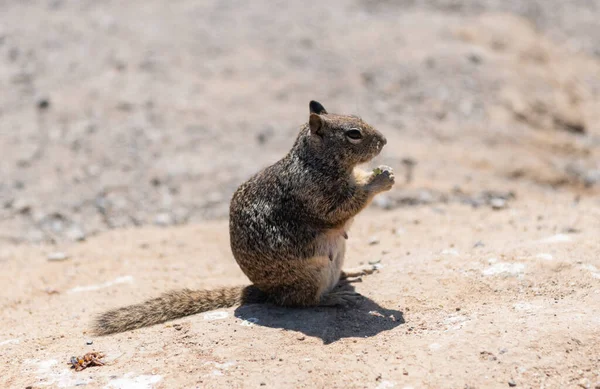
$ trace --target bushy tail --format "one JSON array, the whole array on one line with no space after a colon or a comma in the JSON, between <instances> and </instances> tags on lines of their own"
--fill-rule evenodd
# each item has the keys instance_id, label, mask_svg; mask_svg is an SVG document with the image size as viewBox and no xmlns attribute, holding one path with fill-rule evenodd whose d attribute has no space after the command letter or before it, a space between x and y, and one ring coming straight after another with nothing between
<instances>
[{"instance_id":1,"label":"bushy tail","mask_svg":"<svg viewBox=\"0 0 600 389\"><path fill-rule=\"evenodd\" d=\"M241 286L239 287L228 287L215 290L193 290L185 289L168 292L159 297L141 303L108 311L98 316L95 321L93 330L96 335L104 335L131 330L161 323L178 318L220 308L226 308L245 303L263 302L265 298L254 286Z\"/></svg>"}]
</instances>

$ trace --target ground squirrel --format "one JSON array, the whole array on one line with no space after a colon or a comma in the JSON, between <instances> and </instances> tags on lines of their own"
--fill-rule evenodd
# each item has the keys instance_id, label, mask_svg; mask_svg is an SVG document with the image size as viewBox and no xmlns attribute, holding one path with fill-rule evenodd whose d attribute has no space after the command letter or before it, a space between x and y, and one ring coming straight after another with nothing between
<instances>
[{"instance_id":1,"label":"ground squirrel","mask_svg":"<svg viewBox=\"0 0 600 389\"><path fill-rule=\"evenodd\" d=\"M112 310L102 314L95 321L95 333L101 335L134 329L209 310L256 302L270 302L278 305L299 307L344 305L353 303L360 297L357 293L333 289L340 280L371 273L373 268L361 268L350 271L342 270L348 228L353 219L378 193L389 190L395 182L391 167L381 166L373 172L359 171L356 166L369 161L379 154L386 142L385 137L357 116L329 114L320 103L311 100L309 121L302 128L290 152L282 159L261 171L239 187L231 199L229 224L231 249L238 264L253 285L198 291L185 289L171 292L139 304Z\"/></svg>"}]
</instances>

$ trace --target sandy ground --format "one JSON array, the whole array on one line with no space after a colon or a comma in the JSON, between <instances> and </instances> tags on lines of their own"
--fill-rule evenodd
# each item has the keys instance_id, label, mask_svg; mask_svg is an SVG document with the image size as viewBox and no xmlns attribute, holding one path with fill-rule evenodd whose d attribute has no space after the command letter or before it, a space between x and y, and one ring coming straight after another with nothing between
<instances>
[{"instance_id":1,"label":"sandy ground","mask_svg":"<svg viewBox=\"0 0 600 389\"><path fill-rule=\"evenodd\" d=\"M495 211L485 208L467 211L463 205L413 209L409 211L375 212L358 218L349 240L348 266L380 260L384 268L354 285L365 300L354 309L324 309L291 310L264 305L253 305L201 314L158 326L97 339L85 333L92 315L108 308L139 301L170 288L231 285L247 282L229 255L226 222L161 229L155 227L111 232L65 249L71 258L62 262L49 262L46 258L56 247L19 247L4 251L1 283L12 287L3 293L1 328L2 387L157 387L244 387L471 388L508 387L508 383L535 388L597 387L600 383L600 277L599 206L553 195L514 204L509 210ZM94 350L106 352L108 365L75 372L66 365L70 357ZM562 231L575 224L581 232L569 233Z\"/></svg>"},{"instance_id":2,"label":"sandy ground","mask_svg":"<svg viewBox=\"0 0 600 389\"><path fill-rule=\"evenodd\" d=\"M600 388L600 51L600 1L382 1L281 2L157 1L52 1L0 2L0 126L0 387L205 388L243 387L308 388ZM353 309L288 310L265 305L239 307L189 317L171 323L102 338L92 337L87 331L94 314L178 287L210 288L247 282L229 252L226 216L230 194L244 180L288 151L300 124L306 120L309 99L319 99L329 111L358 114L385 134L389 144L371 165L386 164L396 168L398 185L358 217L350 233L347 266L381 260L382 270L353 285L365 300ZM70 357L94 350L105 352L107 365L76 372L68 368Z\"/></svg>"}]
</instances>

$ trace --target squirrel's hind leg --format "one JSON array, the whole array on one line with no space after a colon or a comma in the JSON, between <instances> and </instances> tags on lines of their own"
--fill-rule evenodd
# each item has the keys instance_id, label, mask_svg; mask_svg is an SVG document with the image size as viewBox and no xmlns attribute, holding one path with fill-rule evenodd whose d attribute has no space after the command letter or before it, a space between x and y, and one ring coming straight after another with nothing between
<instances>
[{"instance_id":1,"label":"squirrel's hind leg","mask_svg":"<svg viewBox=\"0 0 600 389\"><path fill-rule=\"evenodd\" d=\"M292 307L313 307L320 306L324 307L345 306L355 305L361 301L362 297L359 293L345 290L336 290L322 294L315 286L307 285L289 285L283 287L281 286L269 292L270 297L269 300L273 303L277 305Z\"/></svg>"},{"instance_id":2,"label":"squirrel's hind leg","mask_svg":"<svg viewBox=\"0 0 600 389\"><path fill-rule=\"evenodd\" d=\"M320 300L319 291L319 285L317 285L313 282L307 280L304 282L299 282L291 284L274 287L269 289L268 293L270 302L277 305L289 307L306 307L317 306Z\"/></svg>"}]
</instances>

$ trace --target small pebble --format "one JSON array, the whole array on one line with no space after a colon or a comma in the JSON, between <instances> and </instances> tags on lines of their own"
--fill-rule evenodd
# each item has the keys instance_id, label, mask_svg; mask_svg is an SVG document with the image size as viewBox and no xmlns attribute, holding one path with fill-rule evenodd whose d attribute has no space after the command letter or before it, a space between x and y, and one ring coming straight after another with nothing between
<instances>
[{"instance_id":1,"label":"small pebble","mask_svg":"<svg viewBox=\"0 0 600 389\"><path fill-rule=\"evenodd\" d=\"M92 340L88 340L87 342L86 340L86 345L92 345L93 343L93 341Z\"/></svg>"},{"instance_id":2,"label":"small pebble","mask_svg":"<svg viewBox=\"0 0 600 389\"><path fill-rule=\"evenodd\" d=\"M481 56L475 53L470 53L467 57L471 63L478 64L482 62L482 60Z\"/></svg>"},{"instance_id":3,"label":"small pebble","mask_svg":"<svg viewBox=\"0 0 600 389\"><path fill-rule=\"evenodd\" d=\"M392 232L397 236L400 236L406 233L406 230L404 228L400 227L395 227Z\"/></svg>"},{"instance_id":4,"label":"small pebble","mask_svg":"<svg viewBox=\"0 0 600 389\"><path fill-rule=\"evenodd\" d=\"M368 243L370 245L374 245L379 244L380 241L379 238L373 236L369 238Z\"/></svg>"},{"instance_id":5,"label":"small pebble","mask_svg":"<svg viewBox=\"0 0 600 389\"><path fill-rule=\"evenodd\" d=\"M508 383L509 387L513 387L517 386L516 382L513 380L509 380Z\"/></svg>"},{"instance_id":6,"label":"small pebble","mask_svg":"<svg viewBox=\"0 0 600 389\"><path fill-rule=\"evenodd\" d=\"M154 224L160 226L167 226L172 224L173 220L172 216L168 213L161 213L157 215L156 215L154 219Z\"/></svg>"},{"instance_id":7,"label":"small pebble","mask_svg":"<svg viewBox=\"0 0 600 389\"><path fill-rule=\"evenodd\" d=\"M506 200L505 200L501 198L494 198L490 200L490 204L493 210L500 210L506 208L507 203Z\"/></svg>"},{"instance_id":8,"label":"small pebble","mask_svg":"<svg viewBox=\"0 0 600 389\"><path fill-rule=\"evenodd\" d=\"M75 241L84 241L86 237L86 236L82 229L78 226L74 226L67 230L66 234L69 239Z\"/></svg>"},{"instance_id":9,"label":"small pebble","mask_svg":"<svg viewBox=\"0 0 600 389\"><path fill-rule=\"evenodd\" d=\"M298 340L302 341L306 339L307 338L303 335L299 335L297 338L297 340Z\"/></svg>"},{"instance_id":10,"label":"small pebble","mask_svg":"<svg viewBox=\"0 0 600 389\"><path fill-rule=\"evenodd\" d=\"M28 213L31 211L31 202L26 199L21 198L17 198L16 200L12 202L11 207L17 211L18 212L23 214Z\"/></svg>"},{"instance_id":11,"label":"small pebble","mask_svg":"<svg viewBox=\"0 0 600 389\"><path fill-rule=\"evenodd\" d=\"M47 257L48 261L57 261L55 262L64 261L68 259L69 259L69 255L63 252L53 252L55 253L50 253Z\"/></svg>"},{"instance_id":12,"label":"small pebble","mask_svg":"<svg viewBox=\"0 0 600 389\"><path fill-rule=\"evenodd\" d=\"M37 104L39 110L44 110L50 107L50 103L49 99L45 98L43 98L39 100Z\"/></svg>"}]
</instances>

